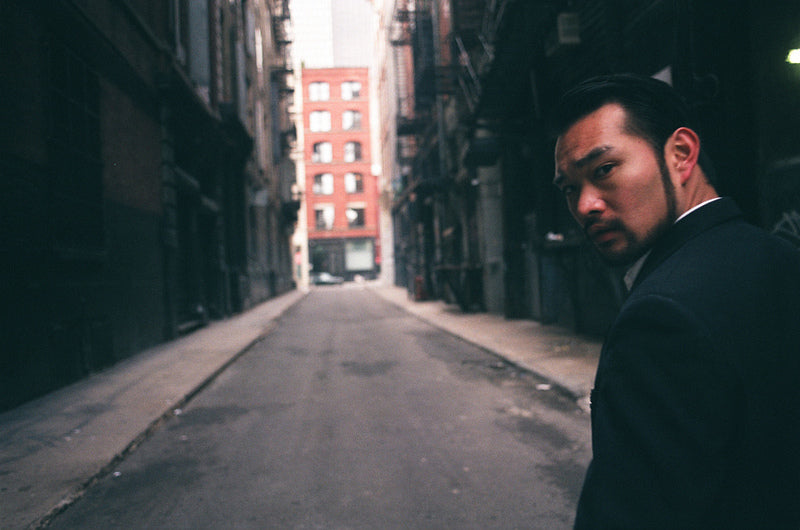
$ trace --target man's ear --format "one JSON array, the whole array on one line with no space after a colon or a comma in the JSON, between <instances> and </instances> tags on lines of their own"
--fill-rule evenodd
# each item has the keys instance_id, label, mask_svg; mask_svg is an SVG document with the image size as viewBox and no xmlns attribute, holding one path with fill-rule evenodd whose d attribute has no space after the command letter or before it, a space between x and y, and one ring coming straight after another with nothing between
<instances>
[{"instance_id":1,"label":"man's ear","mask_svg":"<svg viewBox=\"0 0 800 530\"><path fill-rule=\"evenodd\" d=\"M676 172L681 186L688 180L697 164L700 151L700 139L696 132L686 127L682 127L675 130L668 140L665 146L665 158L668 168L672 171Z\"/></svg>"}]
</instances>

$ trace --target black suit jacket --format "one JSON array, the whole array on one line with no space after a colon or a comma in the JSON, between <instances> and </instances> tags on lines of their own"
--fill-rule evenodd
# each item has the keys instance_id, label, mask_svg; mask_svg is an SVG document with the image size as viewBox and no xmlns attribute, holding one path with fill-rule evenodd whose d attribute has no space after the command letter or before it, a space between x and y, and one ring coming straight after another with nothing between
<instances>
[{"instance_id":1,"label":"black suit jacket","mask_svg":"<svg viewBox=\"0 0 800 530\"><path fill-rule=\"evenodd\" d=\"M800 253L784 241L746 223L732 200L723 198L700 208L674 225L654 246L603 345L592 397L593 458L582 490L575 528L696 528L713 529L800 528Z\"/></svg>"}]
</instances>

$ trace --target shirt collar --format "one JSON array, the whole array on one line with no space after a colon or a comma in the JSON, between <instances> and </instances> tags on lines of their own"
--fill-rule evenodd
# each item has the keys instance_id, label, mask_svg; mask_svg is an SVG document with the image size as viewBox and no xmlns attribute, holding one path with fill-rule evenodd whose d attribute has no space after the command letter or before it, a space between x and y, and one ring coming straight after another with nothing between
<instances>
[{"instance_id":1,"label":"shirt collar","mask_svg":"<svg viewBox=\"0 0 800 530\"><path fill-rule=\"evenodd\" d=\"M647 251L645 254L635 261L633 265L628 269L623 278L623 280L627 290L630 291L648 256L650 255L651 251Z\"/></svg>"},{"instance_id":2,"label":"shirt collar","mask_svg":"<svg viewBox=\"0 0 800 530\"><path fill-rule=\"evenodd\" d=\"M699 204L691 208L682 214L676 221L676 223L696 210L704 206L713 202L721 199L723 197L717 197L710 199Z\"/></svg>"}]
</instances>

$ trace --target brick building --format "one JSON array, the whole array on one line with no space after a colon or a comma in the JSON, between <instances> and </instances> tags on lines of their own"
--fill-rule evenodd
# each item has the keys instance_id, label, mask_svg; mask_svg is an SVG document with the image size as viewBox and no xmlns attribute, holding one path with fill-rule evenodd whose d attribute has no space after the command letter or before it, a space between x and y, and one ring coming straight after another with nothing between
<instances>
[{"instance_id":1,"label":"brick building","mask_svg":"<svg viewBox=\"0 0 800 530\"><path fill-rule=\"evenodd\" d=\"M246 308L292 287L289 239L298 206L291 193L295 172L288 152L293 136L287 100L286 72L290 71L287 52L288 0L224 1L9 0L0 3L0 115L3 125L0 129L0 260L3 264L0 293L4 319L0 332L0 409L8 408L73 381L160 342Z\"/></svg>"},{"instance_id":2,"label":"brick building","mask_svg":"<svg viewBox=\"0 0 800 530\"><path fill-rule=\"evenodd\" d=\"M357 274L374 278L380 267L380 246L378 216L378 191L376 179L371 170L369 77L368 68L355 67L351 68L332 68L302 69L304 159L305 165L305 208L307 217L309 258L312 273L327 272L351 279Z\"/></svg>"}]
</instances>

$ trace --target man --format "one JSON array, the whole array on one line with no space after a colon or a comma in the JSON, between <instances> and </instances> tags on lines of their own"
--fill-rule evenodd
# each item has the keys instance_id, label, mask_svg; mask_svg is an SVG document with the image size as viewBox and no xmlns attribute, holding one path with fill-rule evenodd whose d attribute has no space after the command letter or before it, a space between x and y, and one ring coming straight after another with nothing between
<instances>
[{"instance_id":1,"label":"man","mask_svg":"<svg viewBox=\"0 0 800 530\"><path fill-rule=\"evenodd\" d=\"M576 516L575 528L694 528L713 529L800 528L800 254L791 245L746 223L732 199L719 197L711 179L713 173L684 103L666 83L630 75L614 75L591 79L565 94L558 112L555 185L564 193L569 209L601 255L611 264L631 266L625 279L630 292L604 342L592 395L593 460L587 473Z\"/></svg>"}]
</instances>

